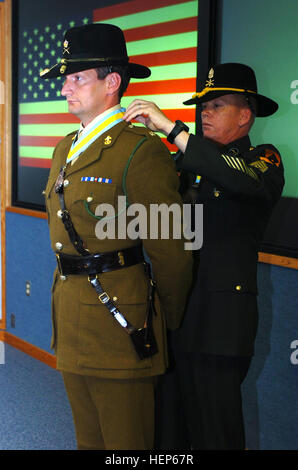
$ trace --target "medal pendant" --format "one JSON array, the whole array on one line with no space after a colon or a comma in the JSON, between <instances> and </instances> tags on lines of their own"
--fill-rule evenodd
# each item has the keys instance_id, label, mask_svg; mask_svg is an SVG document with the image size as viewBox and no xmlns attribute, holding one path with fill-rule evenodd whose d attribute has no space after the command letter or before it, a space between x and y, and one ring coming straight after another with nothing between
<instances>
[{"instance_id":1,"label":"medal pendant","mask_svg":"<svg viewBox=\"0 0 298 470\"><path fill-rule=\"evenodd\" d=\"M61 193L63 192L63 188L65 173L65 169L66 168L62 167L57 177L55 184L55 192L57 193Z\"/></svg>"}]
</instances>

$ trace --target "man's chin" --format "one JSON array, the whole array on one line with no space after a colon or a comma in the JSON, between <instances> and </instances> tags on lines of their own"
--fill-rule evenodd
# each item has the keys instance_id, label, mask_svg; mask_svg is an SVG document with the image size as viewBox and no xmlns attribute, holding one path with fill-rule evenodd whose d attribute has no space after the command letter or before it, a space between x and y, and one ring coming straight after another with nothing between
<instances>
[{"instance_id":1,"label":"man's chin","mask_svg":"<svg viewBox=\"0 0 298 470\"><path fill-rule=\"evenodd\" d=\"M78 103L74 102L68 102L68 112L73 114L76 115L79 113L79 108Z\"/></svg>"}]
</instances>

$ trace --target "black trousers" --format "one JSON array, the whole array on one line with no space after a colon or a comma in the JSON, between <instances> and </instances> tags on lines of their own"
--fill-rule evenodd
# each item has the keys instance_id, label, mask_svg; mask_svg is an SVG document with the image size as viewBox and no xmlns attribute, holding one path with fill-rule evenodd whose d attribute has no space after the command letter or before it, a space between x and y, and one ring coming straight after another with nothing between
<instances>
[{"instance_id":1,"label":"black trousers","mask_svg":"<svg viewBox=\"0 0 298 470\"><path fill-rule=\"evenodd\" d=\"M167 449L226 450L238 450L245 449L245 435L242 408L241 385L248 371L251 359L247 357L232 357L207 354L187 353L179 353L176 358L176 363L173 369L160 378L157 388L156 397L156 441L155 448L163 450Z\"/></svg>"}]
</instances>

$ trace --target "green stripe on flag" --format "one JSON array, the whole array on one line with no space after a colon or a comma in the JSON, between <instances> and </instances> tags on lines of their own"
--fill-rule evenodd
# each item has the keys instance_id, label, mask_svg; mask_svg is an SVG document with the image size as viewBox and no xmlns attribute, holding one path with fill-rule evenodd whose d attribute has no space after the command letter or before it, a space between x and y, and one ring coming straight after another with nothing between
<instances>
[{"instance_id":1,"label":"green stripe on flag","mask_svg":"<svg viewBox=\"0 0 298 470\"><path fill-rule=\"evenodd\" d=\"M19 134L22 136L64 136L78 129L80 125L72 124L35 124L37 125L31 124L21 124L19 127Z\"/></svg>"},{"instance_id":2,"label":"green stripe on flag","mask_svg":"<svg viewBox=\"0 0 298 470\"><path fill-rule=\"evenodd\" d=\"M180 4L173 5L155 9L150 9L150 10L124 16L116 18L109 19L104 21L105 22L116 25L125 31L129 29L146 26L154 24L172 21L190 17L197 16L198 12L198 1L197 0L191 1ZM147 5L152 5L153 1L152 3Z\"/></svg>"},{"instance_id":3,"label":"green stripe on flag","mask_svg":"<svg viewBox=\"0 0 298 470\"><path fill-rule=\"evenodd\" d=\"M19 156L22 158L26 157L33 158L51 159L54 149L54 147L42 147L24 146L20 146L19 151Z\"/></svg>"},{"instance_id":4,"label":"green stripe on flag","mask_svg":"<svg viewBox=\"0 0 298 470\"><path fill-rule=\"evenodd\" d=\"M19 108L19 114L36 114L59 113L68 113L68 106L66 101L58 100L56 101L44 101L36 102L20 103Z\"/></svg>"},{"instance_id":5,"label":"green stripe on flag","mask_svg":"<svg viewBox=\"0 0 298 470\"><path fill-rule=\"evenodd\" d=\"M135 41L127 43L127 50L129 56L141 55L149 53L154 53L163 51L167 51L192 47L196 46L197 40L197 32L195 31L166 36Z\"/></svg>"},{"instance_id":6,"label":"green stripe on flag","mask_svg":"<svg viewBox=\"0 0 298 470\"><path fill-rule=\"evenodd\" d=\"M163 66L150 67L151 72L151 76L143 82L165 80L177 79L188 78L192 78L196 77L197 63L195 62L191 62L189 63L179 64L175 64ZM132 79L130 83L142 83L137 79ZM195 92L195 90L192 91Z\"/></svg>"}]
</instances>

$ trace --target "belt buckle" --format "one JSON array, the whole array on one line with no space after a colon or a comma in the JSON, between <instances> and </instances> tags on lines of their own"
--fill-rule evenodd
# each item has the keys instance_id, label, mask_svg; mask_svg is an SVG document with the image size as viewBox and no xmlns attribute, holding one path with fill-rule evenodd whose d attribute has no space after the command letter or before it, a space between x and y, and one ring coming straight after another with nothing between
<instances>
[{"instance_id":1,"label":"belt buckle","mask_svg":"<svg viewBox=\"0 0 298 470\"><path fill-rule=\"evenodd\" d=\"M106 303L110 300L110 299L109 295L105 292L101 293L103 294L98 295L98 297L101 303L105 304Z\"/></svg>"},{"instance_id":2,"label":"belt buckle","mask_svg":"<svg viewBox=\"0 0 298 470\"><path fill-rule=\"evenodd\" d=\"M61 276L62 274L63 276L63 273L62 266L60 258L60 254L57 254L56 252L56 258L57 262L58 270Z\"/></svg>"}]
</instances>

